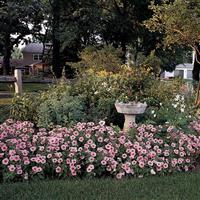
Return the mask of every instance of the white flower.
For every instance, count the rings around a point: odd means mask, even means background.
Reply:
[[[108,88],[107,90],[108,92],[111,91],[111,88]]]
[[[99,93],[100,92],[96,91],[94,93],[95,95]]]
[[[155,113],[153,117],[155,118],[157,115]]]
[[[184,110],[185,106],[184,103],[183,105],[182,103],[181,108],[183,108]]]
[[[151,169],[150,173],[153,175],[155,175],[157,173],[153,170],[155,169]]]
[[[25,173],[24,175],[24,179],[27,180],[28,180],[28,173]]]
[[[180,99],[180,95],[176,95],[175,100],[175,101],[179,101]]]
[[[177,108],[177,104],[173,104],[171,105],[175,108]]]
[[[184,112],[184,108],[179,109],[182,111],[180,112]]]
[[[156,112],[153,110],[152,109],[151,114],[154,114]]]
[[[105,82],[103,82],[102,85],[103,87],[107,87],[107,83]]]

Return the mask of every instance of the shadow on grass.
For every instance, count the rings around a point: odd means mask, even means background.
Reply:
[[[113,179],[95,179],[87,180],[89,179],[80,180],[78,179],[62,181],[54,180],[56,181],[40,181],[29,183],[22,183],[6,184],[0,185],[0,199],[31,200],[62,200],[66,199],[79,200],[83,199],[100,200],[105,200],[109,199],[114,200],[171,200],[196,200],[200,199],[200,174],[196,173],[190,174],[180,174],[171,176],[159,177],[151,177],[139,179],[134,178],[128,179],[119,180]]]

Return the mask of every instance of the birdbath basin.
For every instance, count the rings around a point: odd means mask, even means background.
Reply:
[[[124,114],[125,118],[124,126],[123,130],[124,132],[128,132],[130,125],[135,123],[136,115],[143,114],[145,111],[147,107],[146,101],[145,103],[137,102],[121,103],[123,102],[116,102],[115,105],[116,108],[118,113]]]

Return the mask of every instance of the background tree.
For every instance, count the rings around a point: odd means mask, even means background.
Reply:
[[[23,57],[23,55],[21,49],[17,48],[19,47],[15,47],[14,46],[13,51],[11,55],[11,58],[14,59],[22,59]]]
[[[42,8],[41,1],[31,0],[19,0],[21,1],[13,0],[0,0],[0,36],[3,48],[1,49],[3,56],[3,73],[6,75],[10,73],[10,61],[11,55],[13,48],[14,45],[19,45],[20,42],[26,40],[26,36],[31,34],[33,35],[41,30],[42,15],[41,8]]]
[[[148,7],[151,1],[143,0],[139,1],[125,0],[111,0],[105,1],[101,0],[103,1],[99,1],[99,4],[102,9],[102,25],[101,36],[106,44],[113,44],[116,48],[121,47],[124,53],[123,59],[125,63],[126,57],[127,47],[134,49],[134,62],[136,63],[139,54],[141,51],[144,55],[148,55],[155,47],[157,42],[157,37],[155,33],[150,33],[142,24],[143,21],[150,18],[152,14]]]
[[[151,31],[155,32],[159,32],[164,34],[164,43],[166,47],[168,47],[176,45],[180,47],[189,47],[196,52],[196,57],[194,66],[193,71],[193,79],[199,82],[200,63],[198,58],[200,58],[200,49],[199,45],[200,41],[200,0],[189,0],[191,1],[183,0],[177,0],[171,1],[167,0],[159,5],[154,2],[153,0],[150,7],[154,13],[152,18],[146,21],[146,25]]]

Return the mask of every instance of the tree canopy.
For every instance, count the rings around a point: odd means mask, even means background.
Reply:
[[[171,47],[175,45],[182,46],[186,46],[191,48],[191,49],[196,51],[196,56],[195,63],[193,71],[193,78],[198,81],[199,79],[200,65],[199,67],[200,60],[197,58],[200,58],[200,22],[200,0],[176,0],[172,1],[166,0],[161,4],[157,4],[153,0],[150,7],[153,12],[153,16],[145,22],[146,27],[150,30],[154,32],[159,32],[163,34],[164,40],[164,45],[167,47]]]
[[[54,73],[57,78],[61,78],[63,69],[66,63],[80,61],[80,56],[82,51],[89,46],[93,46],[99,50],[111,44],[115,49],[122,48],[121,60],[124,64],[126,61],[126,54],[129,49],[132,49],[133,57],[133,63],[137,63],[140,59],[140,55],[147,57],[154,51],[154,56],[161,60],[161,69],[173,70],[176,64],[177,45],[187,45],[197,49],[199,24],[198,25],[199,15],[199,1],[193,0],[189,3],[180,0],[162,1],[158,0],[151,3],[151,0],[141,0],[139,1],[131,0],[40,0],[0,0],[0,53],[4,58],[4,73],[9,75],[10,69],[9,61],[14,46],[18,45],[21,41],[27,41],[27,36],[32,34],[32,38],[43,43],[48,42],[52,42],[53,49],[52,56],[52,64]],[[163,37],[165,42],[165,46],[161,45]],[[40,32],[45,28],[45,33]],[[146,26],[142,23],[146,20]],[[167,47],[174,46],[170,49]]]

